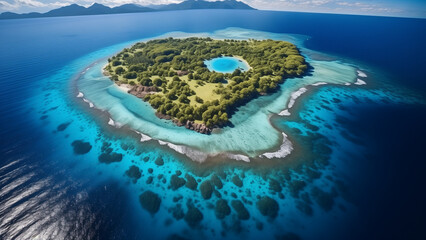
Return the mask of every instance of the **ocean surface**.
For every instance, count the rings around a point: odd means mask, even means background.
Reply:
[[[426,182],[424,154],[426,111],[426,80],[424,76],[426,31],[426,19],[417,19],[262,11],[199,10],[189,11],[10,20],[0,20],[0,221],[0,239],[197,239],[201,238],[212,239],[426,239],[426,196],[422,186]],[[213,135],[209,139],[155,118],[152,109],[113,85],[101,72],[107,58],[138,41],[167,36],[185,37],[194,35],[241,39],[256,38],[271,38],[291,41],[301,49],[313,70],[302,79],[290,79],[274,94],[256,99],[241,108],[232,120],[235,125]],[[218,157],[217,152],[227,152]]]

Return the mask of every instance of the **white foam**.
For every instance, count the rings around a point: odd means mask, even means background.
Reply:
[[[290,98],[288,105],[288,108],[281,111],[278,115],[283,116],[290,116],[291,114],[289,111],[290,107],[291,109],[295,103],[296,99],[300,97],[303,93],[307,92],[308,89],[304,87],[302,87],[296,91],[291,93]],[[319,82],[311,84],[313,86],[318,86],[328,84],[325,82]]]
[[[159,144],[168,146],[169,148],[181,154],[183,154],[187,156],[193,160],[201,163],[205,161],[207,159],[208,155],[208,154],[202,152],[188,147],[182,145],[178,145],[171,143],[159,140],[158,139]]]
[[[346,83],[343,85],[347,86],[352,85],[350,83]]]
[[[277,115],[284,116],[290,116],[291,114],[288,109],[286,109],[282,111]]]
[[[166,143],[167,146],[172,149],[179,153],[184,154],[186,153],[185,148],[184,146],[174,144],[170,143]]]
[[[292,144],[285,133],[282,133],[283,137],[283,142],[279,150],[275,152],[270,152],[264,153],[259,157],[265,157],[269,159],[274,158],[283,158],[290,154],[293,149],[293,145]]]
[[[357,73],[359,77],[361,77],[366,78],[367,76],[367,74],[366,73],[359,70],[357,70]]]
[[[325,85],[328,83],[325,82],[318,82],[310,85],[315,86]]]
[[[113,119],[109,118],[108,124],[112,126],[115,126],[115,123]]]
[[[80,91],[76,97],[79,98],[85,97],[83,96],[85,95],[81,92]]]
[[[94,107],[94,104],[90,101],[84,98],[83,97],[83,101],[89,104],[89,107],[92,108]]]
[[[227,154],[227,157],[238,161],[250,162],[250,158],[244,155],[240,154]]]
[[[219,155],[217,154],[207,154],[189,147],[181,145],[178,145],[171,143],[159,140],[158,141],[160,145],[165,145],[167,146],[173,150],[181,154],[183,154],[187,156],[193,160],[201,163],[205,161],[209,156],[213,157]],[[250,158],[247,156],[240,154],[232,154],[228,153],[230,154],[226,154],[226,157],[239,161],[250,162]]]
[[[301,95],[307,91],[307,88],[303,87],[298,90],[292,93],[291,92],[290,100],[288,105],[288,109],[292,108],[294,104],[296,99],[301,96]]]
[[[138,132],[141,136],[140,142],[143,142],[151,140],[152,138],[147,135],[143,134],[139,132]]]
[[[366,82],[360,79],[356,79],[358,80],[353,84],[358,85],[366,85]]]

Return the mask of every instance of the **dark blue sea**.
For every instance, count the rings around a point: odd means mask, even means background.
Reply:
[[[426,194],[423,187],[426,182],[425,140],[426,132],[426,78],[424,74],[426,50],[426,19],[419,19],[264,11],[226,10],[187,11],[9,20],[0,20],[0,239],[240,239],[426,239]],[[266,159],[262,162],[248,163],[229,161],[197,163],[161,144],[139,141],[139,136],[127,130],[109,126],[107,113],[90,108],[76,99],[75,82],[94,63],[137,40],[156,37],[170,32],[209,33],[229,28],[245,29],[270,33],[308,36],[303,47],[323,54],[320,58],[325,61],[331,59],[350,64],[367,72],[366,85],[337,86],[333,85],[320,86],[305,94],[296,103],[291,117],[272,116],[271,120],[277,128],[288,133],[297,144],[291,161]],[[158,211],[151,212],[142,206],[141,195],[150,190],[162,200]],[[220,199],[227,201],[230,211],[223,219],[218,217],[216,202]],[[201,186],[207,179],[213,185],[213,195],[207,199],[200,198]],[[109,162],[98,156],[110,152],[122,154],[122,160]],[[171,190],[172,174],[186,180],[186,185]],[[76,143],[89,143],[88,153],[76,153]],[[137,166],[141,175],[139,179],[129,176],[129,166]],[[194,176],[199,188],[191,191],[187,175]],[[265,195],[274,200],[278,205],[258,203]],[[147,200],[152,206],[156,200],[152,198]]]

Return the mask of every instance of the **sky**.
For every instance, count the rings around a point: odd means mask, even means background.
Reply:
[[[335,13],[342,14],[371,15],[407,17],[420,18],[426,18],[426,0],[240,0],[255,8],[262,10],[288,11],[305,12]],[[95,2],[103,4],[112,7],[128,3],[133,3],[141,5],[177,3],[183,0],[66,0],[62,1],[54,0],[0,0],[0,12],[10,11],[18,13],[35,12],[46,12],[52,9],[57,8],[75,3],[86,7],[91,5]]]

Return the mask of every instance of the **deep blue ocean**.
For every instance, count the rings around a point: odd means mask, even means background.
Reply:
[[[335,117],[342,131],[352,136],[347,138],[362,150],[355,155],[341,148],[342,161],[347,166],[343,174],[346,178],[343,198],[354,204],[351,210],[342,210],[337,218],[334,212],[316,210],[314,223],[323,222],[313,227],[309,216],[294,224],[296,230],[282,224],[282,236],[265,235],[265,238],[301,239],[426,239],[426,195],[424,191],[426,164],[424,151],[426,131],[426,78],[424,72],[426,49],[426,19],[418,19],[263,11],[199,10],[189,11],[12,20],[0,20],[0,239],[131,239],[177,237],[190,238],[198,237],[219,238],[225,235],[209,235],[209,229],[177,230],[187,227],[181,219],[178,226],[167,221],[158,232],[156,217],[144,213],[133,189],[141,190],[125,177],[116,176],[110,172],[125,173],[120,163],[101,164],[95,156],[82,157],[73,154],[69,141],[100,133],[90,131],[93,127],[86,125],[73,128],[80,119],[89,119],[90,123],[106,131],[97,138],[132,143],[124,133],[105,130],[108,124],[99,124],[101,116],[97,116],[67,97],[55,102],[48,92],[59,89],[65,93],[73,80],[57,78],[58,73],[76,77],[80,72],[68,72],[66,67],[78,59],[109,46],[156,36],[175,31],[192,33],[207,32],[233,27],[276,33],[297,34],[309,36],[305,44],[307,48],[343,59],[370,69],[371,79],[367,86],[380,89],[384,86],[401,89],[401,94],[419,99],[416,104],[365,100],[352,96],[341,94],[345,116],[336,112]],[[156,145],[140,143],[141,152],[154,152],[183,163],[182,172],[201,167],[187,159]],[[300,112],[309,112],[308,103],[314,99],[324,99],[334,88],[326,86],[304,97],[298,108]],[[68,115],[54,116],[56,108],[73,109],[81,114],[68,121],[56,122],[51,119]],[[235,225],[227,228],[234,238],[247,237],[244,227]],[[263,226],[270,224],[275,226],[274,231],[280,232],[280,223],[269,219],[262,222]],[[338,227],[331,221],[320,221],[324,219],[345,218]],[[204,212],[204,220],[208,221],[210,215]],[[346,209],[336,203],[334,209]],[[254,239],[263,235],[247,235]],[[243,165],[240,169],[246,170],[250,167]],[[166,210],[156,214],[167,214]],[[329,138],[323,135],[318,138]]]

